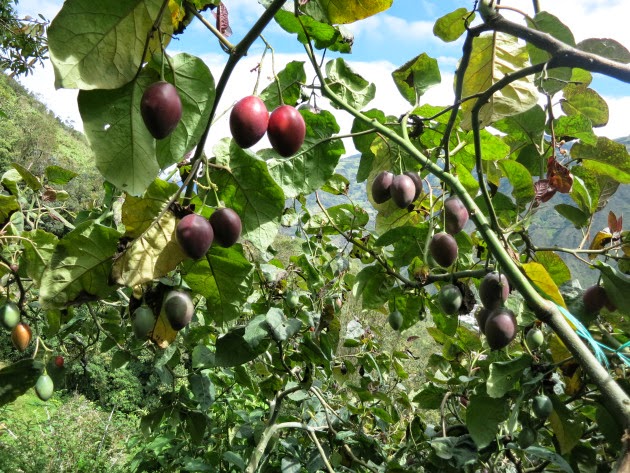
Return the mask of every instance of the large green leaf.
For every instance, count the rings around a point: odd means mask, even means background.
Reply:
[[[608,176],[623,184],[630,184],[630,155],[624,145],[616,142],[604,137],[600,137],[597,141],[597,145],[591,145],[583,143],[577,143],[571,149],[571,155],[573,159],[580,159],[585,160],[583,166],[596,174]]]
[[[214,96],[214,86],[212,77],[206,66],[197,58],[182,54],[172,58],[172,63],[176,66],[174,82],[182,102],[182,119],[170,137],[157,142],[147,130],[140,113],[140,103],[144,90],[159,78],[154,67],[145,67],[136,80],[118,89],[108,90],[80,91],[79,96],[79,108],[87,137],[95,154],[97,168],[108,181],[132,195],[140,195],[157,176],[160,168],[180,161],[183,157],[198,141],[207,121]]]
[[[563,90],[563,99],[561,103],[562,110],[568,115],[582,115],[588,118],[594,127],[600,127],[606,125],[609,119],[609,108],[606,102],[596,91],[581,84],[569,84]],[[559,135],[565,134],[561,131],[555,131]]]
[[[560,453],[564,455],[568,453],[579,443],[584,431],[582,423],[576,419],[579,414],[569,408],[556,396],[552,396],[551,399],[553,403],[554,409],[549,417],[549,421],[551,428],[554,433],[560,448]]]
[[[206,258],[201,260],[188,262],[184,265],[183,278],[192,290],[200,294],[205,298],[209,317],[218,323],[222,324],[239,317],[242,312],[242,306],[251,292],[252,287],[253,265],[244,257],[242,245],[234,245],[228,249],[217,246],[212,247]]]
[[[389,293],[393,286],[393,281],[387,274],[384,268],[379,264],[375,264],[366,267],[357,274],[353,289],[353,295],[357,298],[362,298],[362,307],[368,309],[380,309],[389,298]]]
[[[121,0],[115,1],[67,0],[48,28],[48,41],[51,59],[55,70],[55,87],[60,88],[75,88],[87,90],[98,88],[109,89],[116,89],[131,81],[138,71],[144,59],[143,54],[149,33],[157,20],[163,0]],[[167,9],[159,26],[164,38],[169,38],[172,31],[170,13]],[[157,33],[153,33],[149,51],[160,52]]]
[[[484,448],[495,440],[499,425],[508,418],[510,412],[507,400],[503,399],[496,399],[483,394],[476,394],[470,397],[466,413],[466,424],[473,439],[478,448]]]
[[[41,229],[22,233],[23,240],[22,244],[24,249],[21,258],[20,268],[24,267],[28,276],[32,279],[35,284],[40,285],[42,275],[51,258],[58,241],[58,237]]]
[[[571,273],[567,265],[561,257],[556,253],[549,251],[536,252],[536,258],[538,262],[544,266],[555,284],[559,287],[563,284],[571,279]]]
[[[172,164],[180,162],[186,154],[196,146],[207,125],[215,97],[215,84],[211,71],[203,60],[190,54],[182,53],[170,58],[165,69],[165,79],[175,85],[182,103],[182,116],[180,122],[174,131],[167,137],[161,140],[157,140],[157,160],[160,167],[164,168]],[[155,76],[156,81],[159,76]]]
[[[472,55],[464,76],[463,97],[482,93],[506,75],[529,65],[528,56],[524,47],[512,36],[497,33],[479,36],[473,40]],[[494,94],[490,99],[481,109],[479,115],[479,122],[482,127],[488,126],[504,117],[518,114],[531,108],[537,104],[538,94],[531,77],[526,77],[513,82]],[[475,100],[468,100],[461,105],[465,115],[462,121],[462,128],[471,129],[471,111],[476,102]]]
[[[391,7],[393,0],[372,0],[368,2],[361,0],[311,0],[307,5],[306,12],[317,17],[317,13],[325,15],[330,24],[347,24],[369,17],[385,10]]]
[[[46,167],[45,171],[45,175],[47,179],[49,184],[65,185],[78,175],[77,173],[71,170],[55,165],[51,165]]]
[[[471,22],[474,20],[475,16],[474,12],[470,12],[465,8],[458,8],[458,9],[445,15],[437,20],[433,29],[433,34],[446,42],[451,42],[457,40],[466,30],[466,21]]]
[[[512,194],[518,203],[519,202],[530,201],[534,196],[534,189],[532,177],[526,167],[517,161],[506,159],[500,161],[498,163],[507,178],[512,186]]]
[[[242,149],[231,140],[223,139],[215,146],[214,151],[217,166],[210,168],[209,172],[212,183],[218,187],[217,196],[225,205],[236,211],[241,218],[243,227],[242,236],[243,240],[249,240],[258,248],[264,251],[273,241],[277,233],[284,208],[285,197],[283,191],[270,175],[266,163],[258,158],[252,152]],[[214,193],[210,192],[208,196],[209,202],[214,199]]]
[[[284,69],[277,74],[277,79],[267,86],[260,94],[260,98],[264,101],[267,108],[271,111],[282,104],[295,105],[300,96],[301,84],[306,83],[306,77],[303,61],[293,61],[288,63]]]
[[[532,365],[532,359],[529,355],[524,355],[511,361],[495,362],[490,364],[489,373],[486,385],[487,393],[491,398],[501,398],[516,385],[524,371]]]
[[[630,316],[630,298],[627,297],[630,292],[630,275],[625,274],[613,267],[605,263],[599,261],[595,264],[601,272],[603,284],[607,294],[610,299],[615,305],[620,313]]]
[[[422,53],[392,72],[392,76],[399,91],[404,98],[413,105],[417,105],[422,95],[431,87],[441,82],[441,76],[438,64],[436,59],[429,57],[426,53]]]
[[[590,38],[584,40],[577,44],[578,49],[591,53],[626,64],[630,63],[630,51],[616,40],[608,38]]]
[[[232,329],[225,335],[217,339],[216,344],[216,350],[214,362],[216,366],[223,367],[238,366],[254,359],[261,354],[265,352],[270,342],[269,331],[265,314],[253,318],[246,327],[237,327]]]
[[[546,33],[570,46],[575,46],[575,40],[572,31],[556,17],[546,11],[542,11],[536,15],[533,19],[527,18],[528,26],[539,31]],[[572,70],[569,68],[554,68],[536,76],[537,83],[541,84],[541,89],[548,93],[552,94],[564,88],[568,81],[572,79]],[[531,43],[527,43],[527,48],[530,58],[532,64],[538,64],[547,62],[551,57],[548,52],[538,48]]]
[[[325,67],[326,73],[326,82],[334,93],[342,98],[349,105],[359,110],[365,107],[375,96],[376,86],[368,81],[358,74],[341,58],[337,58],[328,62]],[[337,108],[341,108],[335,104],[333,104]]]
[[[18,172],[21,176],[24,181],[31,190],[37,191],[41,189],[42,185],[38,177],[33,174],[27,169],[18,163],[12,163],[12,165]]]
[[[114,229],[86,221],[59,240],[51,259],[48,267],[43,273],[40,291],[40,302],[43,308],[59,308],[64,307],[74,302],[104,298],[114,291],[115,287],[109,285],[113,254],[117,251],[120,234]]]
[[[276,152],[266,151],[260,154],[271,158],[267,160],[268,171],[274,179],[282,188],[287,198],[294,197],[300,194],[309,194],[316,190],[326,183],[333,175],[340,158],[344,154],[345,149],[341,140],[328,140],[332,135],[340,131],[334,117],[330,112],[322,111],[316,114],[306,111],[301,111],[306,123],[307,128],[305,142],[302,151],[288,158],[279,158]]]
[[[35,385],[44,368],[43,362],[27,358],[0,369],[0,407],[13,401],[23,394],[29,389]]]
[[[287,10],[281,10],[275,15],[275,19],[282,28],[287,32],[297,34],[298,41],[306,45],[309,37],[317,49],[329,49],[329,50],[348,54],[351,50],[353,39],[351,35],[337,27],[321,22],[310,16],[304,15],[296,17],[295,13]],[[306,30],[308,36],[303,32]]]

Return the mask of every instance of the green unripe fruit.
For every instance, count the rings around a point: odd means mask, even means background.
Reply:
[[[20,319],[20,314],[19,307],[13,302],[8,302],[0,308],[0,323],[6,330],[11,330],[19,323]]]
[[[139,339],[143,340],[147,338],[154,328],[156,320],[152,310],[148,307],[143,305],[134,311],[134,318],[132,324],[132,328],[135,336]]]
[[[38,379],[35,386],[35,391],[37,395],[42,401],[46,401],[51,398],[54,390],[54,385],[51,377],[46,374],[42,374]]]
[[[299,294],[296,290],[291,290],[286,293],[285,298],[286,303],[288,307],[293,309],[299,306]]]
[[[533,329],[529,330],[526,336],[526,343],[530,350],[535,350],[539,348],[543,345],[544,341],[544,335],[541,330],[536,328],[531,328]]]
[[[533,400],[532,409],[535,416],[540,419],[546,419],[550,415],[553,410],[553,405],[551,400],[548,396],[544,395],[537,395]]]
[[[537,435],[535,430],[529,427],[524,427],[518,435],[517,440],[518,445],[523,449],[527,448],[535,443]]]
[[[401,312],[396,310],[396,311],[391,312],[389,316],[388,317],[388,321],[390,325],[393,330],[398,331],[401,329],[403,322],[403,316]]]
[[[460,289],[456,286],[452,284],[446,284],[441,289],[438,295],[438,301],[440,306],[445,313],[449,315],[454,315],[458,313],[463,301],[463,297]]]
[[[192,319],[194,311],[194,306],[190,297],[186,292],[175,290],[171,290],[165,297],[163,303],[165,313],[169,322],[174,330],[179,331],[188,325]]]

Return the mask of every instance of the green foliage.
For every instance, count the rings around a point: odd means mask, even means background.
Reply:
[[[630,425],[624,348],[630,339],[627,323],[628,237],[618,208],[605,208],[627,189],[630,156],[624,146],[592,132],[609,119],[604,100],[593,90],[570,31],[555,18],[541,12],[526,28],[497,17],[500,11],[483,11],[484,25],[469,26],[461,9],[437,21],[436,34],[447,42],[466,32],[465,47],[456,79],[454,107],[424,106],[392,118],[375,109],[362,113],[376,94],[374,85],[338,57],[324,64],[316,48],[351,51],[338,25],[363,19],[387,9],[391,2],[297,2],[290,14],[279,1],[267,2],[268,16],[308,46],[304,61],[289,62],[260,93],[269,108],[315,95],[334,110],[300,110],[307,127],[305,144],[292,156],[281,159],[276,151],[242,149],[230,138],[205,143],[225,84],[238,61],[266,26],[261,20],[231,52],[217,85],[202,60],[184,53],[171,58],[159,53],[175,28],[183,35],[188,24],[180,4],[143,0],[102,3],[88,11],[84,1],[68,0],[51,26],[50,43],[58,86],[80,86],[79,107],[100,174],[108,180],[104,199],[77,212],[30,202],[61,200],[78,177],[56,161],[32,167],[34,151],[45,144],[19,143],[17,127],[7,124],[1,152],[23,145],[23,159],[3,172],[0,278],[7,294],[34,329],[35,345],[23,356],[32,356],[0,371],[12,379],[4,395],[7,402],[28,390],[39,376],[36,367],[58,350],[73,361],[60,374],[47,367],[58,391],[78,390],[108,409],[142,416],[128,447],[134,458],[122,460],[126,471],[436,471],[481,470],[508,460],[517,468],[577,470],[583,462],[602,469],[618,454],[622,430]],[[215,245],[199,260],[188,259],[176,239],[177,221],[192,211],[206,219],[222,206],[232,208],[242,220],[241,241],[227,249]],[[184,101],[184,120],[171,137],[156,142],[143,125],[138,106],[143,90],[162,76],[173,81]],[[472,316],[479,309],[480,281],[492,270],[508,279],[513,292],[483,303],[509,315],[508,331],[499,344],[481,337]],[[421,52],[392,74],[403,97],[413,105],[441,76],[436,60]],[[423,179],[423,190],[407,208],[367,194],[382,171],[416,173]],[[601,277],[611,304],[597,316],[585,319],[579,280]],[[445,232],[444,190],[462,201],[472,222],[451,238]],[[190,293],[191,323],[172,325],[165,296],[175,290]],[[354,116],[351,134],[360,156],[355,170],[345,162],[338,116],[343,112]],[[603,377],[597,358],[578,345],[564,316],[591,345],[608,351],[609,373]],[[438,258],[449,270],[437,266],[432,241],[447,235],[453,259]],[[545,323],[545,349],[532,352],[522,338]],[[133,316],[140,307],[149,316],[148,338],[134,336]],[[628,56],[622,46],[599,47],[591,42],[584,47],[618,59]],[[110,456],[79,457],[90,469],[106,469],[117,445]],[[591,68],[624,68],[590,55]],[[542,91],[563,110],[538,105]],[[317,72],[313,83],[306,86],[305,61]],[[92,52],[78,44],[87,31]],[[187,156],[165,181],[166,169]],[[620,428],[599,425],[617,418]],[[14,101],[9,111],[20,117]]]

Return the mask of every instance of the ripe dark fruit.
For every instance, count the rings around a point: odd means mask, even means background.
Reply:
[[[543,345],[544,341],[544,335],[541,330],[536,328],[532,328],[527,332],[526,339],[527,345],[530,350],[535,350],[539,348]]]
[[[489,315],[492,311],[484,307],[482,307],[475,313],[475,317],[479,327],[480,332],[485,335],[485,325]]]
[[[6,330],[11,330],[19,323],[20,319],[20,314],[19,307],[13,302],[9,301],[0,308],[0,323]]]
[[[509,284],[507,279],[504,275],[497,272],[493,272],[486,274],[479,285],[479,294],[482,304],[489,309],[494,309],[503,305],[507,299],[509,294]]]
[[[398,331],[401,329],[403,322],[403,316],[401,312],[396,310],[396,311],[391,312],[388,317],[388,321],[390,325],[393,330]]]
[[[584,291],[582,299],[584,304],[584,309],[587,314],[592,315],[597,314],[600,310],[606,306],[606,304],[610,304],[607,293],[603,287],[598,285],[595,285],[588,288]]]
[[[525,449],[534,444],[536,440],[537,434],[535,430],[530,427],[525,426],[519,433],[517,438],[517,442],[521,449]]]
[[[393,178],[390,188],[390,194],[392,199],[399,208],[406,208],[413,202],[416,191],[416,187],[413,181],[409,176],[402,174],[403,175],[398,175]]]
[[[542,419],[546,419],[550,415],[553,410],[553,405],[551,400],[548,396],[544,395],[538,395],[533,399],[532,408],[534,414],[537,418]]]
[[[429,251],[434,260],[442,267],[449,267],[456,261],[458,254],[458,247],[457,243],[453,237],[447,233],[441,232],[434,235],[429,245]]]
[[[269,119],[269,113],[263,101],[258,96],[248,96],[236,103],[231,112],[229,122],[231,133],[234,140],[241,148],[248,148],[254,145],[263,137],[267,130]]]
[[[11,338],[15,348],[21,352],[25,351],[29,344],[31,340],[32,336],[32,332],[30,328],[26,323],[20,322],[13,329],[11,333]]]
[[[469,218],[469,213],[459,198],[455,196],[451,196],[445,200],[444,204],[445,224],[445,229],[447,233],[454,235],[458,233],[463,229]]]
[[[403,174],[411,178],[414,183],[416,189],[414,195],[413,201],[416,201],[422,191],[422,182],[419,175],[414,172],[408,171]]]
[[[154,328],[156,320],[152,310],[147,306],[143,305],[134,311],[134,316],[132,324],[132,328],[135,336],[139,339],[143,340],[147,338]]]
[[[390,191],[392,183],[394,179],[394,174],[388,171],[383,171],[377,175],[372,183],[371,189],[372,191],[372,197],[375,203],[380,204],[384,203],[392,197]]]
[[[438,301],[442,309],[445,313],[450,315],[454,315],[458,313],[463,301],[463,297],[460,289],[456,286],[452,284],[445,284],[441,289],[438,295]]]
[[[238,214],[232,208],[222,208],[215,211],[210,218],[210,223],[214,231],[214,237],[216,242],[223,247],[230,247],[238,241],[242,231],[242,223]]]
[[[38,379],[35,385],[35,391],[37,395],[42,401],[46,401],[51,398],[54,390],[54,386],[53,381],[50,376],[46,374],[42,374]]]
[[[157,139],[163,139],[172,133],[177,126],[182,116],[182,104],[176,88],[171,84],[165,81],[160,81],[153,84],[146,89],[141,99],[140,107],[141,115],[147,128],[153,137]]]
[[[188,325],[192,318],[194,311],[194,307],[190,296],[185,292],[177,290],[171,290],[165,297],[163,303],[165,313],[169,322],[174,330],[179,331]]]
[[[485,324],[485,333],[489,346],[494,350],[500,349],[508,345],[516,337],[517,331],[517,323],[515,315],[511,310],[500,307],[494,310],[489,314]]]
[[[214,238],[214,232],[211,223],[205,218],[197,214],[189,214],[182,218],[178,223],[176,229],[176,238],[182,249],[188,256],[194,259],[198,259],[204,256],[211,246]]]
[[[54,363],[57,368],[63,368],[64,366],[65,361],[63,356],[56,356],[54,359]]]
[[[267,129],[267,135],[272,146],[282,157],[289,157],[296,153],[303,144],[306,132],[306,126],[303,118],[297,109],[288,105],[282,105],[275,109],[270,115]]]

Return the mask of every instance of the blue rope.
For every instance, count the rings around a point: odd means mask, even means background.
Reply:
[[[602,348],[614,352],[614,350],[602,344],[594,339],[586,327],[572,314],[566,309],[560,305],[556,304],[561,313],[576,327],[576,333],[584,339],[592,348],[598,361],[608,368],[609,364],[608,360]],[[619,352],[617,355],[621,355]],[[622,354],[623,359],[625,358]]]

